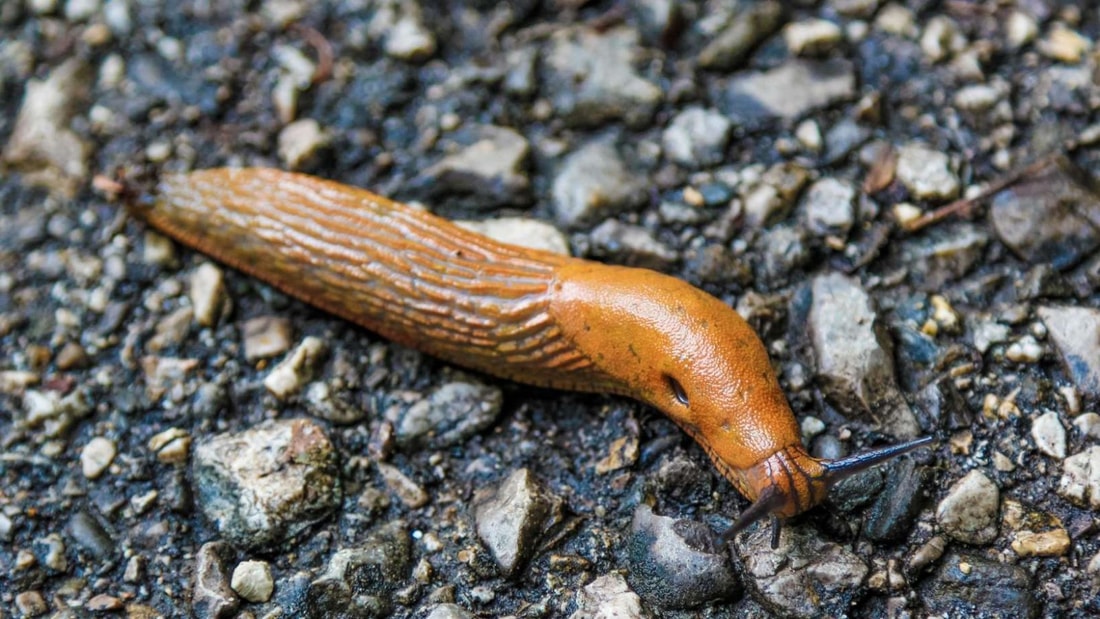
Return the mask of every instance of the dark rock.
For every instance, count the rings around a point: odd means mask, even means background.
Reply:
[[[491,208],[503,205],[518,206],[531,202],[530,183],[526,170],[530,149],[527,139],[512,128],[484,125],[460,130],[447,138],[457,143],[459,150],[429,167],[413,183],[428,198],[453,200],[457,198],[464,205],[476,208]]]
[[[912,458],[904,458],[893,465],[886,477],[886,489],[878,495],[873,505],[865,514],[863,533],[869,539],[876,541],[895,541],[903,539],[912,531],[914,523],[928,500],[927,489],[932,480],[932,471],[927,467],[918,465]]]
[[[921,598],[925,606],[930,612],[942,615],[974,616],[1039,617],[1041,606],[1035,596],[1035,588],[1027,571],[1021,567],[990,560],[978,555],[953,553],[944,558],[934,576],[921,587]]]
[[[988,234],[973,224],[960,223],[949,227],[940,227],[924,236],[906,243],[903,248],[903,262],[909,266],[911,280],[923,290],[938,291],[947,283],[963,277],[981,260],[989,240]]]
[[[655,515],[648,505],[640,504],[634,513],[629,551],[631,564],[630,580],[635,590],[650,603],[668,609],[694,608],[710,601],[729,599],[738,594],[739,584],[731,568],[725,550],[708,527],[702,523]]]
[[[1047,263],[1060,270],[1073,266],[1100,247],[1100,189],[1094,179],[1067,159],[1060,157],[1049,161],[1042,167],[993,197],[989,217],[998,236],[1015,254],[1033,264]]]
[[[322,617],[336,616],[369,617],[387,616],[391,609],[391,593],[408,578],[411,564],[411,544],[404,523],[392,522],[380,527],[358,546],[339,550],[330,559],[325,573],[310,584],[309,596],[311,616]]]
[[[662,138],[665,155],[671,160],[683,166],[694,168],[711,166],[722,162],[725,157],[725,149],[728,143],[732,124],[725,116],[715,110],[710,110],[699,107],[690,107],[676,115],[663,133]]]
[[[958,390],[953,381],[947,378],[941,378],[929,384],[917,393],[916,400],[918,415],[923,432],[930,433],[941,428],[952,431],[971,427],[974,421],[974,415],[962,394]]]

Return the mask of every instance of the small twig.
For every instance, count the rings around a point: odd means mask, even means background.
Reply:
[[[1017,183],[1021,178],[1035,173],[1048,165],[1062,155],[1058,153],[1038,160],[995,181],[978,195],[968,198],[959,199],[925,214],[918,218],[903,225],[903,229],[909,232],[914,232],[936,223],[948,217],[969,212],[976,204]]]
[[[324,35],[312,27],[296,23],[291,26],[292,30],[301,36],[315,51],[317,58],[317,66],[311,79],[311,83],[315,85],[328,80],[332,75],[334,63],[334,53],[332,45]]]

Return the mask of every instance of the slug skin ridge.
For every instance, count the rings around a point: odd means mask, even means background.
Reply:
[[[131,213],[177,240],[308,303],[367,328],[391,340],[466,367],[516,381],[546,387],[627,395],[663,411],[700,444],[720,471],[748,499],[762,502],[734,528],[764,516],[790,517],[819,503],[844,466],[814,459],[802,447],[798,427],[762,343],[745,321],[728,305],[680,280],[648,270],[608,265],[499,243],[435,216],[359,189],[309,176],[275,170],[225,168],[162,176],[155,200],[128,203]],[[861,468],[877,462],[871,453],[857,463]]]

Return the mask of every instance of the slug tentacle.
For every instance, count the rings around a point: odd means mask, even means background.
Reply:
[[[821,503],[829,487],[841,478],[927,443],[924,439],[833,462],[815,460],[802,449],[799,429],[761,340],[729,305],[678,279],[644,269],[613,266],[500,243],[429,214],[359,189],[304,175],[267,169],[215,169],[163,176],[154,201],[120,187],[125,203],[132,214],[168,235],[296,297],[393,340],[475,370],[533,385],[627,395],[661,410],[700,443],[722,474],[753,502],[727,536],[770,514],[778,522]]]

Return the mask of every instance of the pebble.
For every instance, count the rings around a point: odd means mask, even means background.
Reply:
[[[1016,255],[1032,264],[1048,264],[1058,271],[1078,263],[1100,246],[1100,229],[1090,222],[1100,221],[1100,199],[1082,179],[1088,174],[1064,157],[1058,157],[1039,170],[993,196],[988,217],[996,234]]]
[[[474,501],[475,508],[474,513],[477,535],[489,550],[503,573],[507,576],[515,575],[532,556],[539,540],[548,528],[547,524],[560,518],[561,499],[548,491],[526,467],[516,470],[497,486],[478,491]]]
[[[22,173],[20,178],[24,184],[41,187],[69,198],[88,181],[88,162],[91,146],[69,127],[86,96],[92,80],[92,72],[83,59],[74,56],[53,69],[44,80],[31,79],[26,82],[25,94],[9,138],[0,156],[4,163]]]
[[[78,421],[92,412],[92,407],[81,391],[74,391],[63,397],[54,391],[46,392],[28,389],[24,392],[22,404],[24,415],[17,425],[30,428],[41,428],[44,436],[48,438],[55,438],[63,435]]]
[[[630,581],[634,588],[647,602],[666,609],[682,609],[693,608],[712,601],[729,599],[736,596],[740,588],[725,549],[717,541],[712,531],[703,524],[692,520],[681,520],[654,514],[650,506],[642,503],[634,511],[631,535],[628,550],[631,564]]]
[[[1040,532],[1034,532],[1026,530],[1018,531],[1014,534],[1011,544],[1012,549],[1019,557],[1057,557],[1062,556],[1070,549],[1071,541],[1067,531],[1063,527],[1048,531]]]
[[[304,403],[310,414],[338,425],[348,425],[362,421],[368,414],[367,408],[350,401],[349,392],[345,390],[338,390],[326,382],[314,381],[306,387],[304,395]]]
[[[803,21],[788,23],[783,30],[783,38],[790,53],[797,56],[818,56],[825,55],[843,41],[843,32],[838,24],[824,19],[808,19]]]
[[[1100,439],[1100,414],[1090,412],[1086,412],[1073,419],[1073,425],[1082,436],[1093,439]]]
[[[63,573],[68,570],[69,564],[66,554],[66,546],[61,536],[56,533],[50,533],[44,537],[35,539],[32,544],[33,555],[39,564],[54,573]]]
[[[198,505],[224,538],[244,548],[263,548],[282,543],[332,512],[339,505],[340,492],[334,447],[320,426],[306,418],[266,422],[242,432],[218,434],[198,444],[194,450],[192,474],[198,494]]]
[[[192,274],[190,280],[189,297],[193,308],[196,322],[203,327],[212,327],[216,325],[222,316],[229,312],[230,302],[224,280],[224,272],[211,262],[203,262]]]
[[[608,219],[592,230],[590,237],[592,244],[592,253],[594,257],[607,259],[613,263],[664,271],[670,269],[678,259],[677,252],[659,241],[646,229],[637,225],[623,223],[615,219]]]
[[[8,370],[4,371],[0,371],[0,393],[12,395],[17,395],[23,393],[27,388],[36,384],[40,381],[41,378],[38,372],[15,370]]]
[[[886,33],[908,38],[913,38],[917,34],[916,17],[912,10],[900,3],[892,2],[882,8],[875,19],[874,25],[877,29]]]
[[[318,155],[331,141],[331,137],[314,118],[307,118],[294,121],[288,124],[279,132],[277,140],[277,152],[280,159],[288,169],[295,170],[310,166],[317,159]]]
[[[873,16],[876,10],[878,10],[881,0],[828,0],[827,6],[841,15],[861,19],[867,19]]]
[[[726,71],[739,68],[748,53],[760,42],[772,34],[783,22],[783,4],[775,0],[764,0],[746,5],[733,5],[735,10],[729,10],[727,20],[723,28],[716,33],[699,53],[698,62],[702,68],[713,70]]]
[[[756,250],[764,254],[762,259],[756,264],[755,275],[760,285],[772,289],[787,285],[796,271],[809,263],[812,257],[808,241],[808,233],[800,226],[783,224],[775,226],[765,231],[755,244]]]
[[[1079,393],[1095,399],[1100,397],[1100,310],[1087,307],[1057,306],[1045,306],[1038,308],[1037,313],[1048,331],[1050,340],[1058,352],[1066,372],[1074,384]]]
[[[116,597],[105,594],[97,594],[89,599],[85,605],[85,608],[93,612],[97,612],[120,611],[125,609],[125,605],[122,600]]]
[[[1058,493],[1076,505],[1090,508],[1094,510],[1100,510],[1100,446],[1091,446],[1085,450],[1065,459],[1063,463],[1063,473],[1058,483]]]
[[[265,561],[251,560],[241,561],[234,569],[231,578],[230,586],[240,597],[247,601],[255,603],[263,603],[268,601],[271,597],[274,587],[270,564]]]
[[[856,281],[837,273],[817,276],[812,283],[813,300],[808,319],[823,394],[845,414],[874,419],[884,432],[900,438],[914,438],[920,433],[916,417],[902,396],[897,383],[890,343],[883,327],[879,322],[871,299]]]
[[[84,368],[88,366],[89,358],[84,348],[78,343],[69,341],[65,344],[57,354],[54,360],[55,364],[59,370],[66,371]]]
[[[151,401],[157,401],[167,392],[182,384],[198,366],[198,360],[155,356],[146,356],[141,359],[141,365],[145,380],[146,394]]]
[[[265,388],[280,400],[284,400],[298,393],[312,378],[321,364],[327,348],[323,340],[314,336],[306,336],[298,346],[277,365],[271,371],[264,379],[263,383]]]
[[[910,534],[928,499],[928,490],[932,487],[933,479],[932,470],[927,467],[920,466],[911,458],[903,458],[890,467],[884,489],[876,495],[870,508],[865,511],[862,532],[869,539],[875,541],[895,541],[904,539]]]
[[[950,160],[945,152],[933,149],[922,143],[910,141],[899,149],[896,170],[897,178],[909,191],[915,199],[937,201],[949,200],[958,196],[961,186],[958,177],[950,168]]]
[[[14,603],[16,608],[23,617],[36,617],[45,614],[50,609],[43,595],[38,590],[30,590],[21,592],[15,595]]]
[[[850,596],[858,590],[870,570],[863,560],[844,545],[821,539],[809,527],[786,525],[783,530],[778,549],[771,549],[771,526],[757,526],[739,537],[734,547],[744,566],[745,585],[754,590],[754,595],[776,613],[787,617],[810,618],[848,614]]]
[[[555,226],[543,221],[524,217],[501,217],[482,221],[455,221],[457,225],[500,242],[526,248],[547,251],[563,255],[570,255],[569,241]]]
[[[987,615],[992,616],[1037,617],[1040,608],[1035,596],[1037,589],[1027,571],[1021,567],[994,561],[978,555],[953,553],[946,557],[933,577],[921,589],[921,598],[927,611],[940,615],[952,615],[960,612],[965,616]]]
[[[83,476],[88,479],[98,479],[108,468],[117,454],[117,448],[114,442],[104,437],[93,437],[82,450],[80,456]]]
[[[570,127],[590,127],[620,120],[631,126],[641,126],[649,121],[663,97],[662,91],[657,85],[637,74],[635,64],[639,49],[637,32],[630,28],[619,26],[600,31],[589,28],[559,28],[552,36],[543,56],[543,92],[552,93],[551,99],[556,115],[562,117]]]
[[[552,192],[553,206],[559,222],[565,227],[577,227],[637,206],[644,202],[648,183],[644,178],[631,172],[622,159],[613,143],[604,138],[588,143],[566,157],[553,181]]]
[[[1085,55],[1092,49],[1093,45],[1091,41],[1079,33],[1060,23],[1055,23],[1048,32],[1046,37],[1038,42],[1037,48],[1041,53],[1049,58],[1068,64],[1076,64],[1081,62]]]
[[[810,230],[820,236],[834,235],[842,238],[846,236],[854,224],[856,189],[852,184],[830,177],[826,177],[811,184],[802,198]]]
[[[442,603],[434,605],[430,612],[426,615],[425,619],[474,619],[474,615],[469,612],[457,604],[449,603]]]
[[[274,316],[262,316],[246,320],[241,327],[245,359],[253,363],[261,359],[273,357],[280,355],[287,351],[291,347],[293,330],[290,319]]]
[[[1012,10],[1005,23],[1005,38],[1010,47],[1015,48],[1019,48],[1030,43],[1037,37],[1039,30],[1037,22],[1033,17],[1022,11],[1018,10]]]
[[[717,110],[693,106],[685,109],[676,115],[662,134],[662,143],[667,158],[685,167],[694,168],[706,167],[720,164],[724,159],[733,124]]]
[[[1066,457],[1066,430],[1060,421],[1057,413],[1053,411],[1048,411],[1034,420],[1032,424],[1031,435],[1039,451],[1053,458],[1062,459]]]
[[[186,462],[189,454],[192,438],[186,430],[179,428],[169,428],[152,436],[147,443],[148,449],[156,455],[158,461],[167,464],[182,464]]]
[[[104,560],[112,557],[118,548],[117,542],[96,517],[83,509],[74,513],[69,519],[67,526],[67,530],[77,545],[97,559]]]
[[[376,465],[387,487],[395,495],[410,509],[416,509],[422,507],[428,503],[430,498],[427,492],[418,484],[406,475],[397,467],[384,462],[377,462]]]
[[[819,153],[825,144],[825,139],[822,134],[819,124],[811,119],[807,119],[798,124],[795,130],[794,135],[801,145],[808,151],[812,153]]]
[[[241,602],[230,586],[227,572],[224,563],[224,557],[230,554],[229,546],[223,542],[207,542],[202,545],[196,554],[191,595],[191,611],[196,617],[225,618],[232,617]]]
[[[173,266],[177,261],[176,246],[169,238],[151,230],[146,230],[143,235],[142,252],[142,261],[146,264],[166,267]]]
[[[369,26],[371,33],[383,40],[383,49],[387,56],[400,60],[412,62],[421,62],[431,57],[437,49],[437,41],[431,30],[425,25],[423,12],[419,3],[399,0],[385,0],[379,3]]]
[[[752,72],[736,75],[731,79],[722,102],[722,111],[737,124],[755,124],[772,119],[793,121],[811,111],[841,101],[853,99],[857,95],[855,68],[848,60],[837,58],[825,60],[806,60],[801,58],[789,60],[775,68],[761,72]]]
[[[920,47],[926,58],[933,63],[939,62],[962,51],[966,46],[967,42],[965,36],[961,33],[957,24],[954,20],[944,16],[935,16],[929,19],[919,40]]]
[[[984,112],[994,107],[999,101],[1003,100],[1004,94],[999,88],[985,84],[976,84],[962,87],[954,94],[954,102],[957,107],[968,112]]]
[[[531,201],[530,180],[527,171],[531,145],[524,136],[511,128],[492,125],[481,125],[461,129],[450,137],[456,142],[458,150],[427,168],[415,181],[416,185],[425,186],[428,197],[440,197],[451,199],[457,195],[462,196],[463,204],[476,208],[489,208],[527,204]]]
[[[503,401],[503,395],[499,387],[479,383],[451,382],[438,387],[428,396],[399,411],[392,420],[394,427],[394,436],[399,446],[406,449],[426,446],[432,449],[439,449],[462,443],[472,436],[491,426],[499,415]]]
[[[621,574],[611,573],[597,577],[576,594],[577,609],[568,619],[645,619],[651,616],[643,607],[641,598],[632,590]]]
[[[1035,363],[1042,358],[1043,348],[1033,336],[1029,335],[1025,335],[1008,346],[1005,351],[1005,357],[1010,361],[1018,363]]]
[[[998,531],[998,515],[1000,504],[1000,494],[997,485],[978,470],[973,470],[952,485],[938,505],[936,511],[936,517],[945,535],[964,543],[979,545],[988,544],[996,538]]]
[[[809,172],[799,165],[790,163],[780,163],[774,165],[762,174],[757,182],[751,183],[741,191],[743,197],[745,225],[751,228],[757,228],[770,225],[786,217],[793,207],[798,196],[809,180]]]

